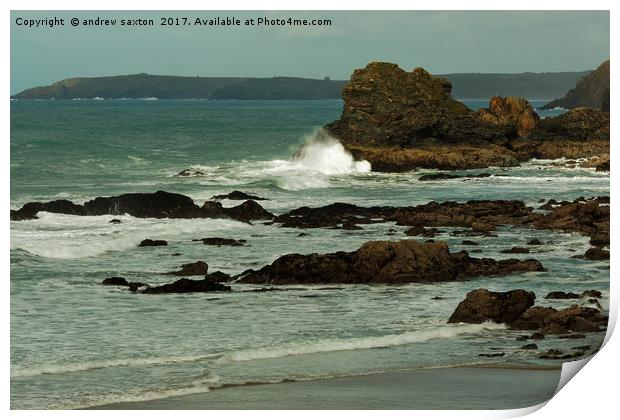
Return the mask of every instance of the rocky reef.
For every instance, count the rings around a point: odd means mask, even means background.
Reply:
[[[42,211],[83,216],[112,215],[128,214],[138,218],[228,218],[243,221],[271,219],[275,216],[264,209],[254,201],[248,200],[237,206],[225,208],[220,202],[212,201],[205,202],[202,207],[195,204],[191,198],[184,195],[162,191],[158,191],[154,193],[132,193],[109,197],[98,197],[81,205],[73,203],[67,200],[57,200],[43,203],[39,202],[29,202],[17,210],[10,210],[10,220],[21,220],[36,219],[38,212]]]
[[[428,227],[462,227],[471,229],[470,233],[483,236],[487,235],[501,225],[526,226],[541,230],[555,230],[578,233],[590,236],[592,245],[609,245],[610,218],[609,197],[602,197],[587,199],[581,197],[571,202],[550,200],[539,208],[547,212],[540,212],[518,200],[473,200],[462,203],[449,201],[441,203],[435,202],[416,206],[400,207],[381,206],[365,207],[342,203],[336,203],[317,208],[301,207],[275,217],[272,222],[279,223],[283,227],[308,228],[343,228],[373,223],[394,222],[398,225],[412,227],[409,231],[414,235],[423,235]]]
[[[273,263],[255,271],[249,270],[241,275],[237,280],[242,283],[265,284],[349,283],[424,283],[465,280],[469,278],[481,276],[503,276],[514,272],[533,271],[546,271],[541,263],[533,259],[524,260],[510,259],[498,261],[490,258],[473,258],[465,251],[450,253],[447,244],[443,242],[421,243],[414,240],[403,240],[399,241],[369,241],[356,251],[306,255],[288,254],[276,259]]]
[[[577,109],[559,117],[541,119],[526,100],[516,97],[492,97],[487,109],[472,111],[451,96],[451,83],[445,79],[433,76],[420,67],[408,73],[392,63],[372,62],[362,69],[355,70],[350,81],[343,89],[344,108],[340,119],[326,126],[328,132],[340,139],[355,158],[369,161],[374,171],[401,172],[418,168],[453,169],[472,169],[493,166],[518,166],[520,162],[531,158],[586,157],[609,153],[609,114],[596,110]]]

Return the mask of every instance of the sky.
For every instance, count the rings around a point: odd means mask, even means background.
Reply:
[[[394,12],[326,11],[256,12],[196,11],[171,12],[146,11],[30,12],[11,11],[11,94],[71,77],[91,77],[141,73],[190,76],[229,76],[252,77],[290,76],[314,78],[348,79],[355,68],[360,68],[372,61],[390,61],[407,70],[422,67],[435,74],[465,72],[496,73],[574,71],[593,69],[609,57],[609,13],[605,11],[401,11]],[[300,27],[282,26],[244,26],[245,19],[260,18],[331,19],[331,26]],[[186,17],[193,24],[196,18],[209,19],[219,16],[239,18],[242,26],[160,26],[161,17]],[[71,18],[94,19],[98,17],[116,19],[116,27],[101,27],[70,26]],[[16,23],[17,19],[41,19],[64,18],[64,26],[27,27]],[[154,19],[154,27],[120,27],[120,19]]]

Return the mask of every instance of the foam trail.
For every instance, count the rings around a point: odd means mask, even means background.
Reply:
[[[424,342],[435,339],[456,337],[462,335],[479,334],[490,330],[505,329],[504,325],[487,322],[480,324],[456,324],[403,333],[382,336],[345,339],[329,339],[319,340],[313,343],[302,343],[291,345],[287,345],[277,348],[268,348],[249,350],[244,350],[228,353],[216,362],[220,363],[230,361],[244,361],[266,359],[326,352],[389,347]]]

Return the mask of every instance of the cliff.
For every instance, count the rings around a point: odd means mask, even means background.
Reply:
[[[163,76],[144,74],[119,76],[86,78],[80,77],[62,80],[47,86],[37,87],[25,90],[12,97],[18,99],[66,99],[99,97],[104,98],[137,98],[156,97],[163,99],[340,99],[342,89],[348,81],[284,77],[262,78],[224,77],[197,77]],[[466,99],[487,99],[495,95],[507,96],[511,95],[532,98],[551,98],[559,96],[575,85],[578,80],[590,72],[563,72],[561,73],[525,73],[503,74],[461,73],[448,74],[441,76],[452,83],[454,97]]]
[[[600,109],[609,113],[610,83],[610,61],[606,60],[595,71],[585,76],[577,82],[576,86],[562,97],[554,100],[544,106],[543,109],[551,109],[558,107],[569,109],[580,107],[588,107]]]

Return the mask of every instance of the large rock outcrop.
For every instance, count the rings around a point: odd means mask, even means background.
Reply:
[[[595,110],[576,110],[565,116],[541,119],[526,100],[518,97],[492,97],[488,107],[474,112],[451,97],[451,82],[431,75],[419,67],[408,73],[392,63],[372,62],[362,69],[357,69],[343,90],[344,108],[340,119],[326,126],[327,131],[338,138],[355,158],[369,161],[374,171],[397,172],[413,170],[417,168],[452,169],[473,169],[491,166],[518,166],[520,161],[532,158],[587,157],[609,153],[609,115]]]
[[[564,97],[556,99],[545,105],[543,109],[552,109],[558,107],[569,109],[581,107],[587,107],[599,109],[609,113],[610,83],[610,59],[600,65],[596,70],[585,76],[577,82],[576,86],[567,93]]]
[[[466,251],[450,253],[447,244],[443,242],[429,243],[420,243],[414,240],[402,240],[397,242],[387,241],[369,241],[356,251],[306,255],[294,254],[285,255],[257,271],[251,270],[241,275],[239,281],[244,283],[265,284],[348,283],[423,283],[464,280],[479,276],[497,276],[523,271],[544,271],[542,264],[536,260],[522,260],[511,259],[498,261],[488,258],[471,258]]]

